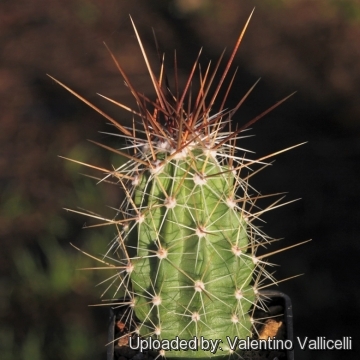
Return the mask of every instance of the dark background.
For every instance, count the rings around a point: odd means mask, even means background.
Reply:
[[[201,62],[204,69],[209,60],[216,61],[224,47],[227,57],[254,5],[256,10],[234,63],[239,69],[228,104],[232,107],[260,76],[261,81],[233,119],[241,125],[295,90],[295,95],[254,126],[251,133],[257,135],[237,145],[256,151],[258,157],[304,141],[309,143],[277,157],[275,164],[254,178],[252,184],[264,193],[288,191],[287,200],[303,198],[297,202],[267,214],[264,230],[273,237],[285,237],[282,247],[313,238],[312,242],[274,257],[278,279],[304,273],[301,277],[280,284],[279,288],[290,296],[293,302],[295,336],[338,338],[353,336],[354,351],[303,352],[296,348],[296,360],[314,360],[356,359],[356,344],[359,340],[360,289],[357,281],[359,252],[358,229],[359,209],[360,51],[360,3],[356,0],[299,0],[225,1],[193,0],[149,1],[145,0],[119,1],[52,0],[4,1],[0,3],[0,145],[0,272],[1,359],[105,359],[108,309],[87,306],[98,303],[105,286],[94,287],[105,277],[103,273],[75,269],[100,265],[70,246],[70,242],[92,254],[103,254],[113,234],[111,229],[100,228],[81,230],[86,218],[66,211],[61,208],[85,208],[106,216],[110,206],[119,206],[120,193],[114,186],[100,185],[80,175],[87,169],[60,159],[58,154],[108,168],[119,160],[86,141],[90,139],[105,142],[110,141],[101,131],[110,130],[106,121],[47,77],[46,72],[59,79],[123,123],[132,120],[129,114],[111,105],[95,94],[100,93],[130,105],[134,103],[102,42],[107,43],[138,90],[153,98],[154,93],[132,29],[129,14],[133,17],[151,61],[158,64],[151,28],[155,30],[170,67],[175,48],[182,82],[190,70],[200,48],[204,46]]]

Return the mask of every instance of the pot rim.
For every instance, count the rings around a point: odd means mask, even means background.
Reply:
[[[284,312],[283,316],[286,323],[286,327],[285,338],[293,343],[293,316],[292,305],[290,297],[284,293],[280,291],[276,290],[263,290],[258,292],[263,296],[281,304],[284,308]],[[110,312],[108,334],[107,356],[107,360],[114,360],[114,347],[115,325],[115,315],[116,317],[115,309],[119,308],[119,306],[110,306]],[[294,360],[294,352],[293,348],[290,350],[286,350],[286,360]],[[275,360],[278,358],[273,358]]]

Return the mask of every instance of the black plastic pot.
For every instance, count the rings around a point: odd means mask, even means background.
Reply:
[[[283,324],[283,340],[289,340],[293,344],[293,323],[292,306],[290,298],[285,294],[281,292],[273,290],[260,291],[262,296],[267,299],[266,304],[269,311],[264,314],[259,311],[255,312],[255,318],[263,318],[264,315],[275,319],[276,318],[280,319]],[[124,307],[115,306],[110,308],[110,314],[108,335],[107,360],[117,360],[120,352],[123,359],[151,359],[151,357],[144,356],[144,358],[133,350],[129,352],[124,346],[122,348],[115,344],[114,340],[116,335],[116,323],[119,318],[119,314],[124,313]],[[269,352],[264,359],[271,360],[294,360],[294,349],[277,352]],[[252,359],[251,355],[244,357],[247,359]]]

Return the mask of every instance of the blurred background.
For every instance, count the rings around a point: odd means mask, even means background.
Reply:
[[[96,181],[83,176],[89,169],[60,159],[59,155],[109,168],[122,160],[86,141],[90,139],[115,146],[113,139],[99,132],[111,129],[104,119],[46,76],[50,74],[81,94],[123,124],[131,122],[131,115],[95,95],[100,93],[129,105],[135,105],[103,42],[107,43],[137,89],[153,99],[154,93],[128,15],[133,17],[151,61],[156,68],[158,62],[152,32],[153,27],[171,70],[174,48],[177,52],[180,80],[185,81],[201,46],[205,47],[200,60],[204,69],[210,60],[216,61],[225,47],[227,59],[240,31],[254,6],[255,12],[234,63],[239,69],[227,106],[233,107],[260,76],[261,81],[234,118],[239,124],[243,124],[292,92],[297,91],[295,95],[255,125],[251,131],[254,136],[237,145],[253,150],[261,156],[304,141],[309,143],[276,158],[275,163],[253,179],[253,185],[264,193],[288,191],[287,200],[303,198],[295,203],[266,214],[264,229],[270,236],[286,238],[279,246],[290,245],[312,238],[312,242],[272,258],[278,279],[305,273],[300,277],[280,284],[278,288],[292,297],[294,313],[294,334],[300,338],[322,336],[333,339],[353,336],[355,351],[301,351],[297,345],[294,353],[297,360],[314,360],[356,359],[356,349],[359,338],[360,290],[358,278],[360,248],[359,235],[360,85],[360,5],[359,0],[219,0],[134,0],[130,1],[62,0],[1,0],[0,5],[0,107],[1,111],[0,134],[0,334],[1,360],[105,359],[107,336],[108,308],[87,306],[98,303],[105,286],[96,286],[104,277],[104,272],[82,271],[76,269],[100,265],[72,247],[69,242],[94,255],[104,254],[115,229],[105,228],[82,229],[89,219],[62,209],[86,209],[107,216],[120,202],[121,195],[116,187],[106,184],[96,185]]]

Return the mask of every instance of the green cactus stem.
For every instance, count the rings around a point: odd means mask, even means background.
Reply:
[[[258,167],[266,167],[266,159],[288,149],[254,160],[249,160],[235,143],[241,139],[243,131],[288,98],[282,100],[236,130],[231,132],[231,119],[255,85],[247,92],[234,109],[226,110],[224,106],[232,81],[219,109],[214,113],[213,107],[249,23],[251,15],[238,39],[218,84],[213,85],[213,80],[218,70],[221,58],[212,70],[210,66],[200,76],[200,87],[195,100],[191,99],[190,85],[198,65],[199,56],[196,60],[183,92],[175,88],[176,97],[165,85],[165,68],[162,62],[158,77],[151,67],[134,23],[134,29],[157,96],[155,103],[136,90],[112,54],[115,63],[138,104],[139,110],[133,110],[108,98],[103,97],[129,111],[139,119],[133,128],[121,125],[79,95],[56,80],[60,84],[107,118],[120,132],[128,144],[121,151],[97,144],[128,159],[125,163],[114,170],[97,169],[107,172],[105,178],[114,178],[124,190],[125,198],[115,219],[106,219],[106,224],[115,224],[117,235],[104,259],[113,257],[115,274],[112,278],[117,304],[128,304],[136,325],[133,332],[146,339],[171,340],[178,337],[187,341],[205,339],[219,340],[219,347],[215,353],[205,349],[175,351],[162,349],[159,354],[167,358],[202,358],[239,356],[229,345],[227,339],[251,337],[255,333],[253,309],[265,307],[258,290],[277,282],[266,268],[268,257],[274,253],[258,256],[257,249],[273,241],[255,224],[263,213],[279,206],[281,198],[261,211],[257,203],[264,196],[251,187],[249,179]]]

